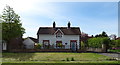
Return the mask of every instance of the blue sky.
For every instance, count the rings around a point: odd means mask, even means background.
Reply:
[[[28,36],[37,38],[37,35],[36,35],[39,28],[40,27],[52,27],[53,21],[57,22],[56,23],[56,26],[61,27],[61,26],[66,27],[69,20],[71,23],[71,27],[80,27],[81,31],[86,33],[90,35],[94,35],[99,34],[103,31],[107,32],[108,35],[113,34],[119,35],[118,34],[118,2],[30,2],[32,3],[25,5],[27,6],[19,6],[19,8],[13,6],[13,10],[15,8],[16,13],[18,13],[21,17],[21,21],[23,25],[23,26],[26,30],[26,32],[23,37],[28,37]],[[25,4],[24,2],[23,5]]]

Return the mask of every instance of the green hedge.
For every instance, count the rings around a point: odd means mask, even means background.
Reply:
[[[95,37],[97,38],[92,38],[88,39],[88,44],[87,42],[88,46],[88,47],[97,48],[102,48],[102,44],[106,44],[108,46],[110,42],[110,39],[107,37]]]

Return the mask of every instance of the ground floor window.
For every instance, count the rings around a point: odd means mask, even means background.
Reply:
[[[44,49],[48,49],[50,45],[49,42],[49,40],[43,40],[43,45]]]
[[[56,47],[58,48],[62,48],[62,41],[56,41]]]

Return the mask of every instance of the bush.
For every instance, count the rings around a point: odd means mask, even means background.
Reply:
[[[120,40],[115,40],[116,44],[115,45],[116,48],[119,48],[120,46]]]
[[[71,61],[75,61],[73,57],[72,56]]]
[[[110,49],[120,49],[120,40],[111,40]]]
[[[81,42],[81,48],[82,50],[85,49],[85,44],[82,40]]]
[[[102,44],[106,44],[108,47],[109,42],[110,44],[110,39],[107,37],[98,37],[96,38],[92,38],[88,39],[88,47],[97,48],[102,48]]]
[[[38,43],[35,47],[37,49],[41,49],[42,45],[43,44]]]
[[[66,58],[67,61],[69,61],[69,58]]]

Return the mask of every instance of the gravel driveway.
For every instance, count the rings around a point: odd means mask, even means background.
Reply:
[[[99,54],[112,57],[118,59],[116,60],[120,60],[120,53],[97,53]]]

